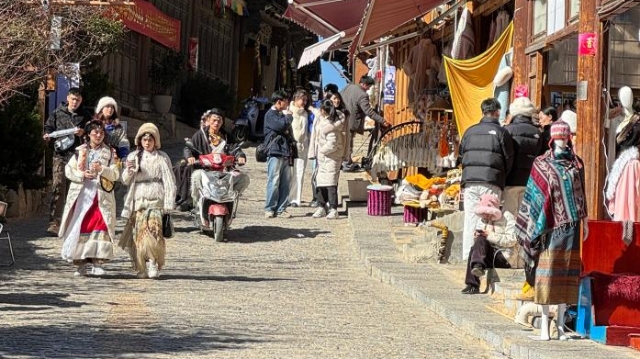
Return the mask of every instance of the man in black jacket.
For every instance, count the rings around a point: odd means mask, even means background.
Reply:
[[[507,178],[513,163],[513,145],[511,136],[498,122],[501,106],[496,99],[490,98],[483,101],[481,105],[483,116],[479,123],[468,128],[464,134],[460,146],[460,155],[462,159],[462,182],[465,216],[463,234],[463,260],[467,259],[470,249],[474,242],[473,235],[480,218],[475,213],[475,208],[483,194],[493,194],[501,198]]]
[[[533,123],[533,118],[538,112],[533,103],[526,97],[521,97],[514,100],[510,106],[509,111],[512,116],[511,124],[504,126],[513,139],[514,155],[514,162],[513,167],[507,178],[504,196],[504,208],[512,213],[517,213],[529,176],[535,158],[544,152],[542,141],[542,134],[538,126]]]
[[[71,88],[68,93],[67,98],[67,103],[63,103],[57,108],[53,112],[45,123],[43,139],[48,142],[52,138],[55,142],[52,165],[52,194],[49,213],[49,221],[47,232],[50,236],[58,236],[60,222],[67,193],[67,180],[65,174],[65,166],[75,151],[75,148],[81,144],[81,138],[84,133],[84,126],[90,120],[91,115],[80,107],[82,102],[82,96],[79,88]],[[49,135],[55,132],[62,130],[70,130],[75,129],[71,135],[60,137],[53,137]]]
[[[264,119],[264,132],[265,134],[264,143],[267,148],[267,185],[265,209],[265,218],[272,218],[276,216],[286,218],[292,217],[286,210],[288,203],[291,175],[292,155],[291,151],[292,137],[292,133],[291,124],[293,120],[292,113],[288,110],[289,106],[289,98],[287,93],[283,91],[275,91],[272,95],[271,100],[273,104],[270,110],[266,112]]]

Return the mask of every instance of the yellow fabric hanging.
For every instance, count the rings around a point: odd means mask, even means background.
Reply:
[[[481,104],[483,100],[493,97],[494,88],[493,81],[505,53],[511,48],[513,33],[513,22],[511,22],[497,41],[485,52],[473,58],[464,60],[455,60],[445,56],[444,60],[447,79],[457,125],[461,137],[467,128],[479,122],[482,117]]]

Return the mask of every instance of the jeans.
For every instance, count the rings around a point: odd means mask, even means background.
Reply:
[[[291,177],[291,168],[289,165],[289,157],[269,157],[267,163],[267,184],[265,210],[266,212],[283,213],[288,205],[288,200]]]
[[[502,190],[497,186],[485,183],[470,183],[464,189],[463,197],[464,199],[464,216],[463,239],[463,247],[462,260],[468,258],[470,250],[474,242],[474,235],[477,224],[481,219],[475,212],[475,207],[480,201],[480,197],[485,194],[496,194],[501,200],[502,196]]]

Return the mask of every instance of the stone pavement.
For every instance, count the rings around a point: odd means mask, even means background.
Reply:
[[[125,253],[117,249],[114,261],[106,264],[106,276],[74,278],[72,266],[60,259],[61,238],[43,237],[46,217],[6,223],[12,233],[17,262],[16,266],[0,269],[0,358],[365,358],[503,358],[473,337],[462,333],[446,319],[441,318],[395,290],[370,278],[355,255],[348,219],[335,220],[311,219],[312,208],[294,208],[292,219],[264,219],[262,211],[266,172],[265,165],[250,163],[247,167],[253,182],[240,205],[234,228],[228,234],[229,243],[217,243],[196,231],[185,214],[175,214],[176,237],[167,241],[167,265],[159,280],[136,280]],[[174,156],[180,153],[181,146],[166,141],[163,148]],[[360,223],[376,231],[379,223],[370,220]],[[0,241],[0,262],[6,259],[5,244]],[[360,253],[365,253],[360,241]]]
[[[500,306],[495,298],[488,295],[464,295],[459,292],[464,286],[464,264],[437,264],[435,256],[419,263],[411,263],[403,259],[398,243],[403,243],[398,233],[404,233],[408,236],[414,235],[415,231],[403,230],[402,207],[392,207],[392,216],[378,217],[368,217],[366,207],[349,207],[349,219],[352,230],[352,236],[361,261],[366,267],[369,274],[376,280],[389,285],[428,309],[453,323],[470,337],[481,340],[496,351],[514,359],[537,359],[578,358],[582,359],[623,358],[640,358],[639,352],[628,348],[605,346],[586,339],[578,339],[562,342],[555,340],[545,342],[533,341],[527,336],[540,334],[513,322],[513,317],[506,317],[495,308]],[[521,283],[523,277],[517,281]]]

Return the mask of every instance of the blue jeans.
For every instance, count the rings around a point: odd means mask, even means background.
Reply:
[[[265,211],[279,214],[285,211],[288,204],[288,200],[291,177],[291,167],[288,158],[276,157],[269,157],[267,163],[267,185]]]

